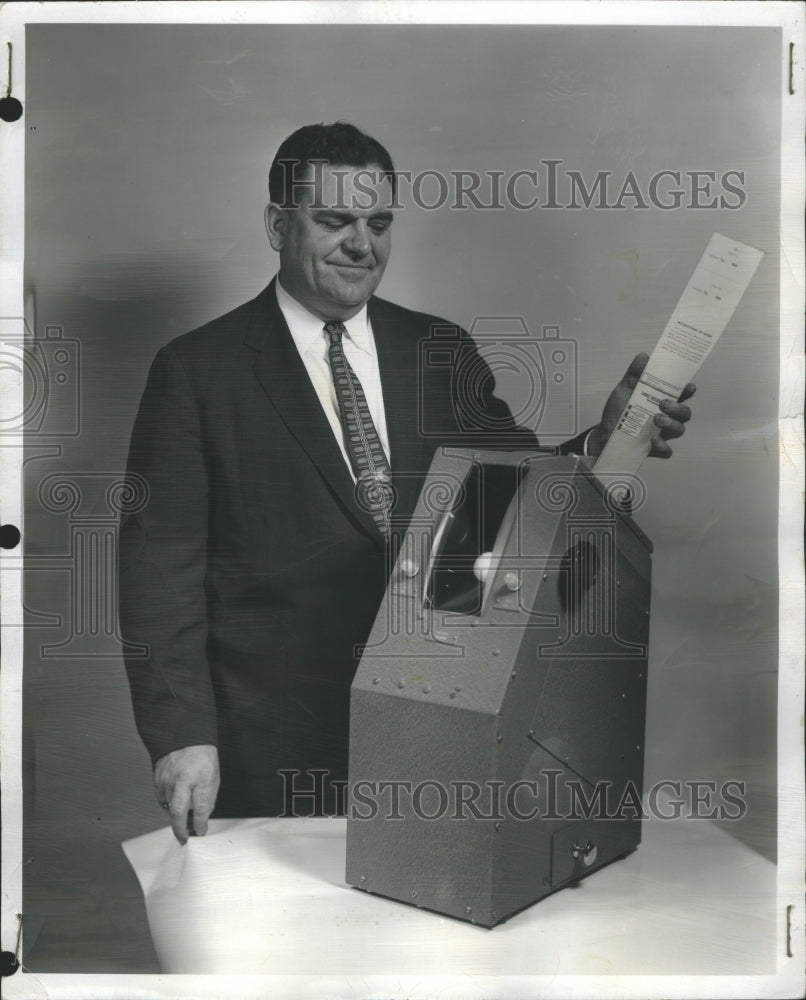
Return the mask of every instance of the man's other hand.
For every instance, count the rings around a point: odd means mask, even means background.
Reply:
[[[154,784],[160,805],[167,809],[175,836],[181,845],[186,844],[189,834],[189,810],[193,811],[192,824],[193,832],[201,837],[206,834],[209,817],[214,807],[220,783],[220,775],[217,748],[211,745],[194,745],[171,752],[158,760],[154,767]]]
[[[598,456],[612,433],[649,359],[649,354],[641,353],[634,358],[626,373],[610,395],[603,410],[601,422],[592,432],[588,441],[587,451],[590,455]],[[684,401],[692,396],[696,390],[694,384],[688,383],[677,401],[667,400],[661,403],[661,412],[654,417],[657,431],[652,438],[651,457],[668,458],[673,454],[668,441],[683,435],[685,427],[691,416],[691,411]]]

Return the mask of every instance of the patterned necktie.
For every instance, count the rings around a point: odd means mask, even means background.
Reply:
[[[345,332],[344,324],[338,321],[330,321],[323,328],[329,344],[328,349],[329,362],[338,405],[346,449],[356,481],[356,494],[359,505],[370,512],[382,535],[388,538],[390,533],[390,515],[394,500],[390,466],[373,422],[362,386],[344,354],[342,339]]]

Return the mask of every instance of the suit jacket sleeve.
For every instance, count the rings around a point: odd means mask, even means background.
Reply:
[[[208,486],[199,409],[185,370],[170,344],[158,354],[152,366],[132,434],[128,468],[143,477],[148,487],[148,501],[141,511],[122,520],[120,534],[120,618],[124,639],[147,646],[146,657],[127,656],[126,665],[137,727],[153,761],[182,746],[217,743],[215,700],[206,656],[207,616],[205,584],[208,525]]]
[[[450,426],[446,428],[442,440],[443,444],[475,448],[535,449],[540,447],[538,437],[534,431],[517,423],[508,404],[494,393],[495,377],[468,333],[460,331],[460,346],[456,364],[453,368],[450,390]],[[588,430],[580,434],[556,447],[540,448],[558,454],[582,454]]]

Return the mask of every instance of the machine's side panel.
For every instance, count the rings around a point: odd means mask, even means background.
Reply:
[[[351,796],[348,802],[347,882],[364,890],[462,919],[490,926],[490,885],[494,820],[477,820],[461,800],[470,798],[476,788],[484,790],[492,772],[495,741],[495,717],[442,704],[429,704],[393,695],[378,695],[354,687],[351,704],[351,731],[361,736],[351,740],[350,756]],[[476,797],[476,808],[484,804]]]

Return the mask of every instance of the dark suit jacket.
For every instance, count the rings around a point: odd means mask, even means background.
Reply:
[[[370,516],[356,505],[352,479],[279,309],[273,283],[253,300],[164,347],[154,360],[133,431],[128,468],[146,479],[150,493],[146,508],[122,521],[120,537],[120,599],[123,636],[150,648],[147,659],[129,658],[127,666],[138,730],[154,761],[176,748],[213,743],[219,747],[222,781],[215,816],[273,815],[284,810],[280,769],[327,769],[334,780],[346,780],[349,689],[356,665],[354,647],[366,639],[386,587],[389,553]],[[403,520],[413,508],[437,444],[490,444],[488,431],[460,426],[452,367],[430,369],[420,383],[420,344],[441,321],[373,297],[368,307],[377,347],[397,500],[395,516]],[[507,405],[492,395],[492,379],[481,379],[482,402],[498,431],[510,429],[506,443],[526,448],[538,445],[532,432],[516,429]],[[479,363],[472,341],[463,333],[461,349]]]

